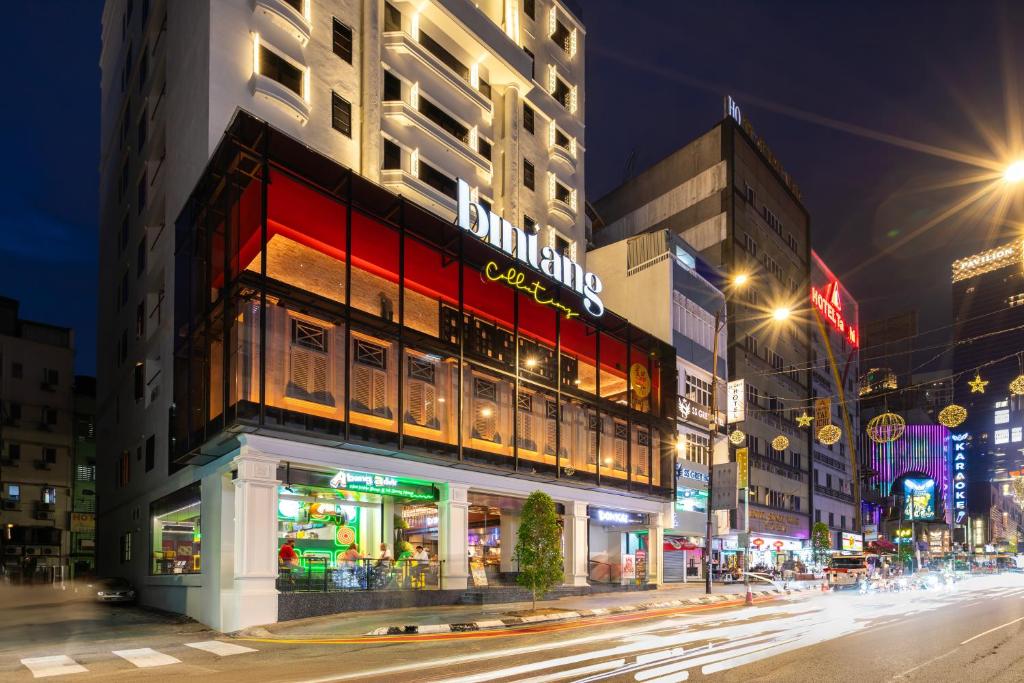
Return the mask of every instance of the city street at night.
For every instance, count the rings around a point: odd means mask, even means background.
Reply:
[[[0,290],[0,681],[278,683],[891,682],[1024,682],[1024,0],[656,0],[37,0],[7,4],[3,50],[8,96],[0,110]]]
[[[8,627],[0,657],[0,677],[12,681],[59,674],[67,681],[170,681],[213,674],[223,681],[269,681],[295,683],[326,683],[333,681],[547,682],[552,681],[672,681],[693,680],[740,681],[855,680],[867,682],[901,680],[940,681],[984,680],[1019,681],[1024,674],[1018,651],[1024,646],[1024,577],[1003,575],[968,579],[949,589],[862,595],[858,592],[795,594],[751,607],[731,607],[673,614],[667,612],[496,632],[396,638],[331,638],[283,633],[272,638],[224,637],[195,625],[164,623],[153,617],[130,618],[141,628],[136,636],[107,622],[110,606],[90,608],[96,623],[64,642],[67,626],[57,625],[36,631],[31,640],[7,641]],[[27,667],[20,662],[63,656],[62,665],[77,671],[59,671],[53,658]],[[132,608],[116,608],[123,618]]]

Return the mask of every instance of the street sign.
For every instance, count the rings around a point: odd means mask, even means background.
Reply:
[[[737,487],[737,463],[725,463],[713,466],[712,487],[711,499],[712,509],[720,510],[736,509],[738,500]]]
[[[727,419],[728,423],[732,424],[744,421],[745,417],[745,379],[731,380],[727,385]]]
[[[746,489],[749,485],[749,472],[748,449],[745,447],[736,449],[737,479],[737,487],[741,489]]]

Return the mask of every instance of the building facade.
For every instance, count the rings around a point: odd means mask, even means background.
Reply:
[[[814,522],[828,524],[835,550],[844,550],[844,534],[862,534],[858,514],[860,509],[856,449],[860,433],[860,410],[858,398],[860,371],[859,357],[860,333],[857,302],[817,254],[812,251],[811,286],[811,310],[816,322],[812,333],[814,341],[811,372],[814,395],[814,410],[807,413],[815,420],[810,424],[814,434],[813,448]],[[837,434],[822,435],[822,429],[831,424],[841,431]]]
[[[809,556],[806,551],[814,492],[811,476],[811,431],[798,427],[795,419],[810,403],[811,327],[807,319],[793,319],[780,324],[769,323],[773,309],[802,307],[810,295],[810,222],[797,186],[729,97],[725,117],[708,132],[593,203],[599,220],[594,227],[594,240],[600,246],[642,233],[667,229],[677,234],[728,277],[744,273],[752,278],[749,286],[727,292],[727,357],[730,381],[743,380],[744,420],[728,427],[744,432],[750,460],[750,524],[759,563],[774,565]]]
[[[671,526],[665,530],[664,557],[664,581],[698,580],[703,576],[707,518],[709,470],[712,464],[729,462],[725,430],[717,429],[712,445],[709,424],[714,420],[724,427],[728,373],[724,319],[720,325],[717,363],[713,360],[716,315],[725,315],[725,301],[720,274],[674,232],[662,230],[636,236],[590,251],[587,265],[600,274],[605,286],[605,300],[612,308],[632,310],[632,322],[675,347],[677,383],[675,401],[676,436],[675,499]],[[716,564],[724,564],[726,538],[716,540]],[[722,510],[722,522],[714,525],[724,536],[730,536],[728,511]],[[712,417],[711,395],[713,372],[717,377],[716,419]],[[635,306],[642,299],[644,306]]]
[[[1024,500],[1024,487],[1020,483],[1024,467],[1024,385],[1024,356],[1024,241],[1016,240],[958,260],[952,264],[952,286],[954,321],[954,341],[952,387],[954,401],[966,409],[966,421],[956,429],[965,436],[963,449],[966,481],[966,514],[956,514],[957,540],[974,555],[1003,551],[1016,544],[1019,514],[1008,510],[1007,500]]]
[[[175,261],[175,222],[225,133],[240,111],[247,111],[332,161],[450,221],[456,215],[457,179],[465,179],[475,202],[536,236],[538,246],[549,247],[583,265],[585,236],[584,197],[585,32],[578,10],[566,2],[487,3],[447,0],[425,4],[373,0],[339,3],[310,0],[230,0],[189,4],[152,0],[108,0],[103,13],[101,65],[101,183],[100,288],[97,420],[101,557],[112,557],[101,573],[123,573],[119,560],[132,556],[129,531],[142,534],[150,500],[174,471],[171,423],[175,418],[175,311],[178,300]],[[286,241],[278,238],[271,248],[269,277],[283,276],[275,268],[297,254],[277,251]]]
[[[76,375],[74,381],[73,470],[72,497],[70,527],[69,569],[71,578],[80,578],[93,575],[95,571],[96,463],[96,439],[95,428],[96,406],[96,379],[90,376]]]
[[[70,329],[19,318],[19,302],[0,298],[0,478],[2,542],[3,573],[16,582],[45,582],[66,578],[70,549],[69,527],[73,484],[73,334]]]

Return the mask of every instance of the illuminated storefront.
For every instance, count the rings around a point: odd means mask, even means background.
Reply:
[[[408,543],[419,545],[444,564],[445,588],[467,585],[470,560],[489,566],[491,577],[509,570],[520,502],[532,489],[548,490],[564,515],[568,581],[587,581],[587,508],[593,505],[638,516],[660,535],[661,517],[674,493],[674,349],[600,305],[601,283],[568,258],[542,261],[533,269],[530,253],[514,248],[523,231],[510,225],[499,245],[388,192],[241,112],[178,222],[174,450],[170,469],[216,463],[224,456],[260,458],[272,459],[277,543],[293,538],[303,566],[336,564],[353,543],[362,557],[376,557],[383,542],[394,556]],[[236,481],[260,481],[262,475],[238,476]]]

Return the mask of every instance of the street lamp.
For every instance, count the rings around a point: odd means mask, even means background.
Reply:
[[[782,321],[786,320],[790,317],[792,312],[789,307],[778,307],[772,311],[772,316],[773,320],[778,321]]]
[[[1009,164],[1004,171],[1003,176],[1004,181],[1010,184],[1017,184],[1024,180],[1024,159],[1020,159]]]

